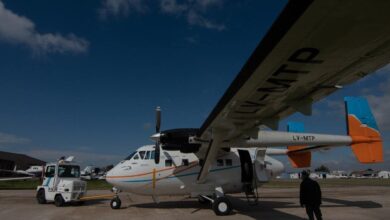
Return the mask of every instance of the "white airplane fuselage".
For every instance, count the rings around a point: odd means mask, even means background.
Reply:
[[[225,193],[238,193],[243,192],[244,184],[242,177],[242,163],[238,152],[238,148],[232,148],[230,152],[222,153],[213,163],[211,167],[205,183],[197,184],[197,178],[201,168],[199,160],[194,153],[182,153],[179,151],[162,151],[160,161],[157,165],[152,157],[154,146],[145,146],[138,149],[133,156],[122,161],[107,173],[106,180],[108,182],[120,190],[142,195],[151,195],[155,196],[162,195],[187,195],[196,196],[201,194],[208,195],[214,193],[216,187],[222,187]],[[256,148],[244,149],[249,152],[251,162],[255,165],[251,167],[253,181],[257,181],[258,186],[267,181],[275,177],[284,171],[284,167],[282,163],[269,156],[265,156],[263,165],[256,164]]]

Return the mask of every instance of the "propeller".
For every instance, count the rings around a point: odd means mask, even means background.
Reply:
[[[156,110],[156,133],[159,137],[160,135],[160,131],[161,119],[161,111],[160,107],[157,107]],[[154,159],[156,164],[158,164],[160,161],[160,150],[161,152],[160,146],[160,142],[159,138],[157,140],[156,138],[155,149],[155,155]]]

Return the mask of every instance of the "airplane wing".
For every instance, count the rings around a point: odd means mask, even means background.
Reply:
[[[0,181],[20,180],[33,179],[35,176],[26,172],[22,172],[18,171],[8,170],[0,169]]]
[[[202,125],[197,135],[202,140],[212,140],[205,151],[205,160],[204,167],[198,177],[198,181],[204,179],[207,174],[208,167],[216,155],[217,149],[220,143],[237,139],[250,137],[257,138],[258,126],[264,125],[277,130],[278,121],[296,112],[300,112],[310,116],[312,104],[346,85],[356,81],[389,63],[390,59],[390,15],[387,11],[390,7],[390,1],[382,0],[367,1],[363,0],[290,0],[284,9],[215,107]]]
[[[31,177],[14,177],[10,178],[12,177],[8,178],[0,178],[0,181],[9,181],[20,180],[24,180],[33,179],[33,177],[29,176]]]

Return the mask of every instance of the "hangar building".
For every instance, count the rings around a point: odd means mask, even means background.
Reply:
[[[15,166],[17,170],[25,170],[29,168],[30,166],[35,165],[44,165],[47,163],[46,162],[26,155],[22,154],[0,151],[0,170],[14,170]]]

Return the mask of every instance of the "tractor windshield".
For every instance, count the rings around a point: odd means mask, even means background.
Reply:
[[[76,165],[60,165],[58,169],[58,176],[61,177],[75,178],[79,178],[80,176],[80,167]]]

